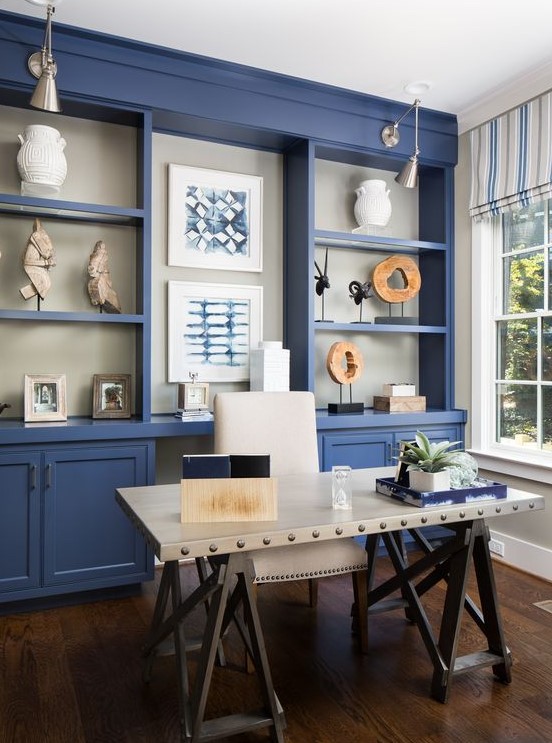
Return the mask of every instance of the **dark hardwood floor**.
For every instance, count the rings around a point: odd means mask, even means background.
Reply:
[[[495,570],[506,636],[514,660],[512,684],[503,685],[493,679],[491,669],[480,670],[455,678],[449,702],[445,706],[429,698],[431,666],[417,629],[406,621],[401,610],[370,617],[370,653],[360,657],[350,631],[351,582],[348,576],[329,577],[320,584],[318,610],[308,608],[306,586],[297,582],[259,589],[259,605],[275,687],[287,715],[286,743],[550,743],[552,739],[552,615],[533,603],[552,599],[552,585],[498,564]],[[174,660],[172,656],[157,659],[149,686],[143,682],[140,649],[150,621],[156,583],[146,585],[141,596],[0,617],[0,743],[178,743],[179,733]],[[256,676],[243,673],[243,651],[236,634],[230,633],[225,642],[228,667],[216,669],[207,716],[249,709],[258,695]],[[480,636],[467,616],[462,626],[461,653],[481,647]],[[439,586],[423,598],[430,620],[438,619],[443,592]],[[232,737],[234,743],[252,743],[269,739],[266,731]],[[183,584],[196,584],[194,565],[181,567]],[[204,615],[199,611],[188,624],[200,626]],[[388,568],[382,558],[378,574],[383,576]]]

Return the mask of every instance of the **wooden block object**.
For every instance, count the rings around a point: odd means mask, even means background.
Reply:
[[[390,383],[383,385],[382,394],[384,396],[415,396],[416,389],[414,384],[404,383]]]
[[[412,412],[425,411],[426,407],[426,400],[425,396],[374,396],[374,400],[373,404],[374,410],[389,412]]]
[[[242,521],[272,521],[278,519],[277,488],[277,478],[259,477],[261,478],[227,478],[185,479],[181,480],[181,523],[235,522]]]

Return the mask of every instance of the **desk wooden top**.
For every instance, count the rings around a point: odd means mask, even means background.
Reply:
[[[544,509],[544,497],[509,488],[506,499],[473,502],[453,505],[418,508],[377,493],[375,489],[375,478],[394,476],[395,467],[356,470],[352,472],[353,508],[347,511],[334,510],[331,506],[331,472],[278,477],[278,521],[206,523],[183,524],[180,520],[180,483],[117,489],[116,496],[118,503],[154,549],[156,556],[162,561],[289,545],[434,525],[438,525]]]

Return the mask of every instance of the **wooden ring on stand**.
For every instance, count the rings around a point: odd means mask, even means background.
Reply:
[[[394,255],[386,259],[377,265],[374,269],[372,277],[372,287],[378,298],[389,303],[401,303],[409,300],[415,297],[421,289],[421,276],[417,265],[411,257],[399,255]],[[391,276],[397,269],[402,276],[404,283],[404,288],[398,289],[389,287],[388,282]]]
[[[364,363],[362,355],[359,348],[355,344],[348,342],[336,342],[331,347],[327,355],[326,366],[329,375],[333,381],[339,384],[351,384],[362,376]],[[346,368],[343,368],[342,361],[345,356]]]

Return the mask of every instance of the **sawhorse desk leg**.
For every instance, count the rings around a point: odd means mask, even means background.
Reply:
[[[503,683],[510,683],[512,661],[511,654],[505,641],[491,559],[488,547],[489,536],[488,528],[483,520],[472,522],[469,532],[469,539],[465,549],[451,557],[448,578],[448,584],[439,637],[439,649],[446,666],[444,673],[436,668],[432,679],[432,694],[438,701],[447,702],[453,677],[474,669],[491,666],[495,677]],[[464,606],[486,638],[488,646],[485,650],[462,656],[457,655],[460,626]],[[466,593],[466,586],[470,557],[473,561],[481,606],[480,611]]]
[[[269,728],[270,739],[275,743],[283,743],[285,722],[283,711],[274,690],[252,584],[252,566],[246,553],[229,554],[186,600],[181,597],[177,562],[165,564],[150,634],[144,649],[146,662],[155,654],[157,646],[172,633],[174,638],[179,686],[179,697],[181,721],[181,738],[183,743],[197,743],[234,735],[250,730]],[[261,710],[205,720],[206,705],[220,641],[231,622],[234,622],[257,671],[264,705]],[[188,679],[186,649],[182,620],[200,603],[208,605],[207,617],[195,680],[191,690]],[[170,591],[172,598],[172,612],[167,618],[163,618]],[[245,620],[238,614],[242,605]]]
[[[408,619],[417,624],[434,668],[431,690],[432,696],[442,703],[447,702],[453,677],[473,669],[491,665],[495,676],[505,684],[511,681],[511,654],[505,643],[491,560],[488,548],[488,529],[482,519],[448,526],[455,533],[450,539],[434,549],[419,535],[413,534],[424,551],[424,555],[410,565],[400,540],[391,532],[367,536],[367,548],[369,560],[368,579],[368,605],[371,612],[403,607]],[[464,607],[487,639],[489,649],[462,656],[457,655],[462,616]],[[438,640],[435,636],[421,601],[421,596],[441,580],[446,580],[447,587]],[[394,577],[375,587],[375,561],[380,538],[386,547],[395,571]],[[473,559],[481,606],[481,611],[466,593],[469,567]],[[382,600],[397,589],[401,591],[402,599]],[[418,583],[413,582],[423,575]]]

